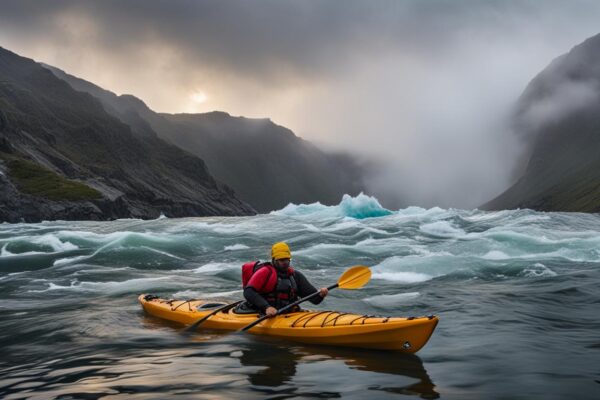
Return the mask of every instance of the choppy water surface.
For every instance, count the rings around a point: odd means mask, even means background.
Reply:
[[[0,313],[2,353],[0,360],[0,398],[31,398],[163,398],[177,394],[181,398],[388,398],[396,396],[467,399],[494,398],[515,399],[600,398],[600,215],[539,213],[526,210],[495,212],[410,208],[390,213],[378,207],[374,200],[360,196],[330,208],[318,205],[290,206],[273,214],[239,218],[200,218],[90,222],[52,222],[36,224],[0,224]],[[331,285],[347,267],[358,263],[372,266],[373,280],[361,291],[334,291],[319,308],[383,315],[439,315],[442,319],[429,343],[415,357],[385,352],[309,346],[249,336],[202,332],[190,337],[181,334],[181,327],[144,315],[135,297],[142,292],[174,298],[210,298],[228,301],[240,299],[240,265],[245,261],[267,258],[271,243],[282,240],[291,244],[295,267],[301,269],[316,285]]]

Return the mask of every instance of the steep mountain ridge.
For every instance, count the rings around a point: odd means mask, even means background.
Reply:
[[[57,76],[70,84],[74,89],[87,92],[99,99],[107,111],[132,127],[139,134],[147,134],[150,130],[160,137],[203,159],[214,176],[233,188],[240,198],[249,203],[260,212],[266,212],[284,207],[289,203],[310,203],[319,201],[325,204],[338,204],[344,194],[356,194],[365,190],[363,167],[349,155],[326,153],[309,142],[298,137],[289,129],[275,124],[268,119],[234,117],[224,112],[217,111],[199,114],[167,114],[154,112],[142,101],[130,95],[118,95],[53,67],[47,66]]]
[[[68,84],[34,61],[0,48],[0,221],[16,222],[21,220],[32,222],[44,219],[110,219],[126,217],[155,218],[162,213],[168,216],[215,215],[245,215],[254,213],[252,207],[236,198],[233,191],[213,178],[202,160],[162,140],[141,120],[133,128],[106,112],[104,106],[95,97],[74,89]],[[100,197],[94,196],[77,201],[52,197],[38,187],[32,187],[33,179],[22,174],[29,162],[59,182],[78,182],[100,193]],[[25,176],[26,180],[19,181],[16,176]]]
[[[517,132],[529,149],[528,163],[522,175],[515,184],[499,196],[481,207],[485,209],[529,208],[544,211],[565,211],[600,212],[600,35],[596,35],[575,47],[568,53],[557,58],[530,82],[518,102],[514,124]]]

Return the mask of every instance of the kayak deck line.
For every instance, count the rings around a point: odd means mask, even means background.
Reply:
[[[321,311],[314,314],[300,316],[292,323],[291,327],[300,327],[295,324],[299,324],[302,320],[306,319],[302,327],[306,327],[306,324],[312,319],[322,314],[328,314],[325,317],[321,327],[326,327],[330,323],[334,323],[330,326],[335,326],[338,319],[343,316],[352,315],[349,313],[334,311]],[[160,299],[160,303],[165,303],[171,305],[171,311],[175,311],[184,304],[188,304],[188,308],[190,312],[195,312],[199,309],[192,309],[191,302],[205,303],[197,308],[203,308],[203,311],[225,305],[227,303],[206,303],[201,299],[178,300],[174,299]],[[390,316],[386,317],[373,315],[366,315],[366,314],[358,317],[349,323],[352,324],[357,320],[362,320],[362,324],[364,324],[366,319],[373,318],[384,319],[377,322],[384,323],[388,322],[391,317]],[[152,297],[159,298],[151,295],[145,295],[144,299],[147,300],[152,299]],[[410,317],[404,317],[408,320],[411,320],[422,317],[408,316]],[[177,306],[173,307],[173,302],[180,302]],[[337,314],[334,318],[328,320],[329,316]],[[435,315],[430,315],[426,318],[432,319]]]
[[[284,314],[264,320],[247,331],[252,334],[272,336],[305,343],[392,350],[414,353],[426,344],[433,332],[439,320],[437,316],[407,317],[387,317],[357,314],[335,311],[321,311],[301,310]],[[214,313],[218,307],[222,307],[228,303],[218,303],[197,299],[184,300],[164,299],[149,295],[140,295],[138,299],[146,312],[151,315],[168,320],[190,325],[213,312],[212,316],[202,323],[204,328],[219,330],[237,330],[260,317],[258,313],[246,314],[238,314],[232,309],[227,309]]]
[[[348,315],[354,315],[349,313],[334,311],[322,311],[315,314],[311,314],[300,316],[292,323],[291,327],[300,327],[301,322],[304,322],[301,327],[305,328],[308,323],[314,318],[319,316],[322,314],[326,314],[323,319],[323,322],[321,323],[321,327],[332,326],[336,326],[336,324],[341,317]],[[392,317],[385,317],[373,315],[360,315],[353,320],[348,324],[353,325],[357,321],[363,321],[360,323],[364,325],[366,320],[372,318],[376,318],[379,320],[378,323],[387,323]],[[424,318],[422,317],[416,317],[412,316],[410,317],[406,317],[407,320],[413,320],[417,318]],[[426,317],[431,319],[435,316],[431,315]],[[327,319],[333,315],[335,316],[331,319]]]

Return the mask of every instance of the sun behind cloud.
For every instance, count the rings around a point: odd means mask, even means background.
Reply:
[[[204,91],[200,90],[195,90],[189,94],[183,108],[183,112],[190,113],[195,113],[204,112],[205,110],[203,109],[206,104],[208,100],[208,95]]]
[[[208,96],[204,92],[200,91],[195,91],[190,95],[190,99],[194,102],[200,104],[204,103],[208,100]]]

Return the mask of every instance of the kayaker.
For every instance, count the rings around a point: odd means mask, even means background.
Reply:
[[[279,309],[295,301],[300,297],[304,297],[316,292],[317,290],[302,273],[290,267],[291,253],[288,245],[282,241],[273,245],[271,251],[271,262],[263,263],[256,262],[243,265],[244,296],[247,301],[240,306],[240,311],[260,312],[268,316],[275,316]],[[319,295],[309,300],[314,304],[319,304],[328,294],[328,288],[318,288]]]

